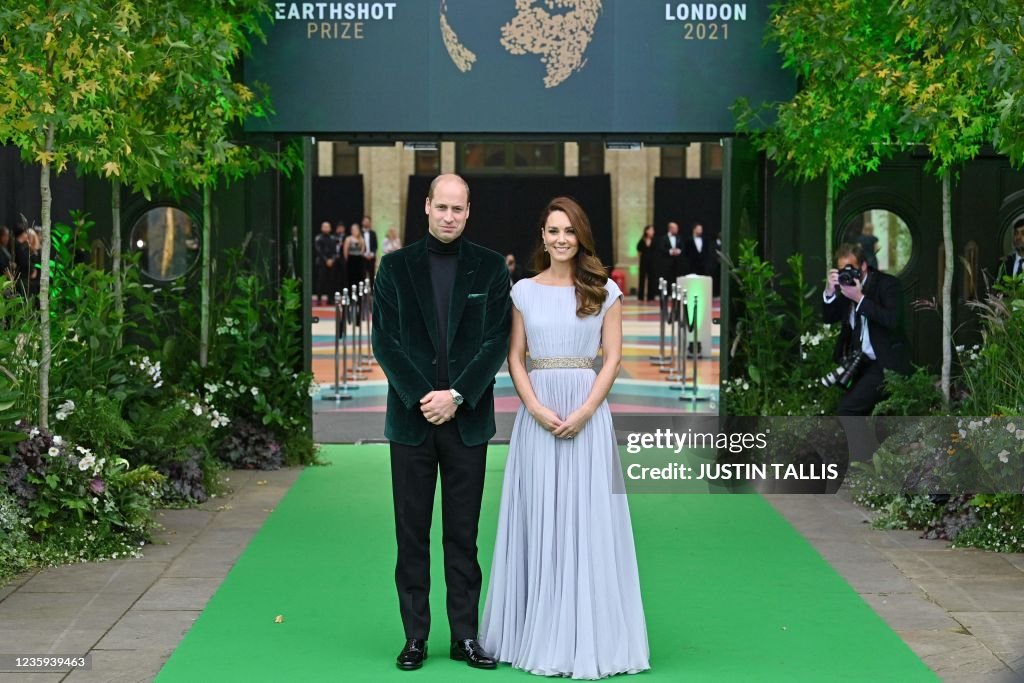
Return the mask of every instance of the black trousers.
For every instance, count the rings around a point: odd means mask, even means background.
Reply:
[[[870,361],[863,369],[859,377],[854,384],[840,399],[837,412],[838,416],[865,416],[871,414],[875,406],[884,397],[883,386],[884,378],[883,369],[880,363],[876,361]]]
[[[652,300],[656,298],[657,294],[657,273],[655,268],[651,265],[641,262],[639,268],[637,295],[637,300]]]
[[[486,461],[486,444],[470,447],[464,446],[454,420],[432,428],[425,442],[418,446],[390,444],[392,481],[398,553],[395,576],[401,614],[406,638],[428,638],[430,626],[429,590],[430,586],[430,528],[438,470],[441,476],[443,546],[448,620],[453,641],[477,637],[479,604],[482,577],[477,555],[477,537]]]

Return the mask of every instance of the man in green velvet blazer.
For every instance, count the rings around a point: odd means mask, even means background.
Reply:
[[[383,257],[376,277],[373,311],[373,350],[389,382],[385,434],[390,441],[397,546],[396,581],[406,641],[396,663],[401,670],[418,669],[424,662],[430,622],[429,597],[429,536],[438,471],[441,477],[445,573],[452,657],[477,668],[495,668],[495,662],[476,642],[481,580],[476,541],[484,478],[487,441],[495,434],[493,395],[494,378],[507,355],[511,320],[508,271],[502,256],[461,237],[469,215],[469,189],[463,178],[445,174],[433,180],[425,205],[429,230],[427,237]]]

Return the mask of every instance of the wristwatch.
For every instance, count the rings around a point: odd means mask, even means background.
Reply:
[[[464,397],[458,392],[454,389],[450,389],[450,391],[453,401],[456,406],[461,406],[464,401]]]

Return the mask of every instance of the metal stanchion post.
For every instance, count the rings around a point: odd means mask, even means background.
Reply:
[[[337,402],[352,399],[351,395],[347,393],[346,387],[341,382],[342,369],[339,365],[340,357],[344,352],[344,333],[345,329],[344,312],[345,303],[341,293],[335,291],[334,298],[335,307],[334,360],[334,376],[333,393],[321,396],[321,400],[333,400]]]
[[[649,357],[653,365],[663,367],[669,364],[672,360],[665,353],[666,327],[668,315],[668,302],[667,283],[664,278],[659,278],[658,284],[659,300],[659,355]]]
[[[675,364],[675,302],[677,285],[673,282],[668,290],[667,288],[666,305],[666,319],[669,330],[670,339],[669,348],[670,354],[667,362],[662,364],[659,368],[659,372],[664,373],[671,373]]]
[[[366,363],[366,355],[363,348],[363,325],[365,314],[365,307],[367,296],[367,281],[358,282],[359,303],[354,313],[356,320],[357,338],[357,347],[354,362],[354,371],[359,372],[365,372],[371,369]]]
[[[692,385],[688,387],[681,387],[683,391],[679,398],[681,400],[689,400],[694,403],[698,401],[710,401],[711,396],[700,396],[697,382],[698,380],[698,360],[699,354],[697,350],[697,344],[694,344],[692,375]],[[687,327],[696,333],[699,317],[699,297],[695,296],[693,302],[693,307],[692,325],[688,317],[685,323]],[[695,342],[697,335],[694,334]]]
[[[361,345],[361,328],[359,318],[359,308],[361,299],[358,287],[354,287],[350,297],[350,309],[347,317],[349,322],[354,328],[355,334],[351,336],[353,343],[353,362],[352,367],[346,378],[352,381],[358,381],[366,379],[366,375],[360,374],[361,368],[358,366],[360,361],[359,356]]]
[[[676,332],[674,338],[676,345],[674,356],[675,364],[671,374],[666,378],[672,381],[678,381],[679,384],[670,386],[670,390],[681,390],[685,379],[685,358],[686,328],[685,324],[686,308],[686,291],[680,288],[676,290],[675,307],[676,312],[675,321]]]
[[[673,321],[671,329],[672,349],[672,363],[666,368],[662,368],[662,372],[667,370],[666,380],[674,382],[682,379],[683,375],[679,358],[680,349],[678,343],[680,339],[681,299],[682,289],[677,287],[673,287],[671,303],[673,314]]]
[[[374,292],[369,278],[365,278],[365,291],[366,291],[364,311],[364,318],[366,330],[366,355],[364,359],[366,363],[373,365],[378,364],[373,355],[372,342],[372,316]]]

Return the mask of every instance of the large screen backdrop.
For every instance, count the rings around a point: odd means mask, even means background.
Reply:
[[[275,18],[266,42],[245,59],[245,80],[269,85],[276,114],[271,120],[250,122],[249,130],[289,133],[375,133],[440,135],[466,133],[725,134],[735,130],[730,107],[741,95],[755,102],[789,97],[795,85],[782,70],[778,56],[763,41],[770,2],[667,2],[655,0],[519,0],[391,0],[383,2],[273,2]]]

